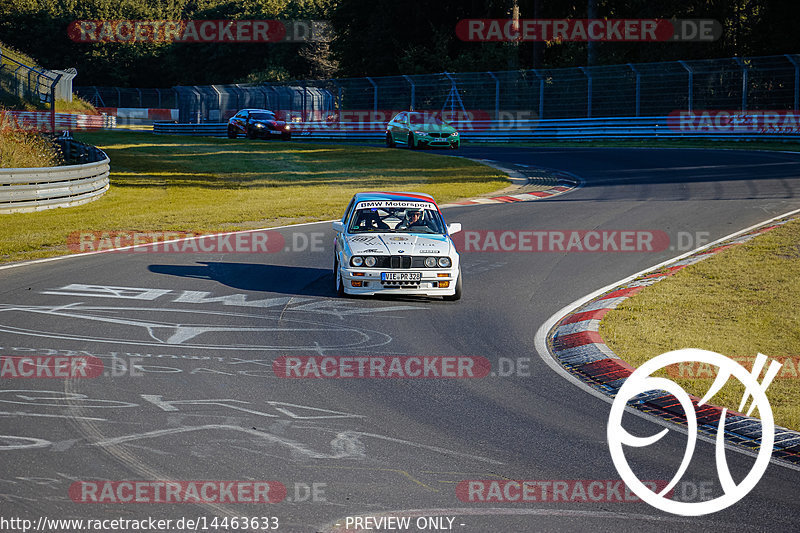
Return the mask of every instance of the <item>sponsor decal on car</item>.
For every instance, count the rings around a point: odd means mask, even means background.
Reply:
[[[356,209],[377,208],[398,208],[402,209],[406,208],[419,209],[431,209],[436,207],[433,203],[429,202],[399,201],[381,200],[383,201],[368,201],[360,202],[356,205]]]

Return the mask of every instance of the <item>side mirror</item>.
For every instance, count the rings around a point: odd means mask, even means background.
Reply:
[[[453,234],[460,232],[462,230],[462,226],[461,223],[452,223],[448,225],[448,233],[452,235]]]
[[[344,224],[340,221],[336,221],[332,222],[332,227],[335,232],[339,233],[343,233],[344,231]]]

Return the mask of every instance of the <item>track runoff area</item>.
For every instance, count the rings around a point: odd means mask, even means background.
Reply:
[[[535,331],[568,303],[697,247],[798,207],[798,155],[747,151],[564,148],[462,147],[465,156],[491,160],[524,174],[536,167],[561,169],[582,178],[582,187],[543,200],[453,206],[443,210],[446,221],[462,223],[464,296],[460,302],[407,298],[336,298],[333,287],[330,221],[276,229],[284,246],[256,254],[228,252],[91,253],[0,269],[5,290],[0,313],[0,344],[18,376],[4,379],[1,392],[4,478],[10,482],[2,516],[8,527],[58,527],[54,520],[73,520],[69,530],[119,527],[154,526],[102,520],[170,520],[172,530],[231,529],[306,531],[435,530],[515,531],[584,529],[588,526],[617,531],[712,529],[790,530],[800,518],[792,488],[799,473],[770,463],[753,490],[722,511],[699,516],[672,513],[647,503],[624,479],[611,457],[606,435],[611,406],[604,399],[577,390],[536,354]],[[657,443],[626,456],[642,484],[658,492],[667,488],[685,455],[687,434],[669,430]],[[679,503],[701,504],[723,495],[713,442],[698,439],[691,464],[667,493]],[[755,458],[725,449],[729,473],[738,482],[750,472]],[[647,418],[625,415],[623,428],[638,436],[654,435],[666,428]],[[42,357],[69,358],[70,365],[43,363]],[[313,357],[319,372],[305,371]],[[293,242],[316,243],[295,250]]]

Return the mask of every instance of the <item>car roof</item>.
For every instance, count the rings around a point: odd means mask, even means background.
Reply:
[[[238,111],[237,110],[237,114],[244,111],[251,112],[265,112],[269,113],[274,114],[274,112],[270,110],[264,109],[258,109],[252,108],[254,109],[247,108],[249,109],[242,109]]]
[[[439,208],[433,198],[429,194],[410,192],[384,192],[375,191],[371,192],[360,192],[355,194],[354,198],[356,202],[367,201],[424,201],[432,203],[435,207]]]

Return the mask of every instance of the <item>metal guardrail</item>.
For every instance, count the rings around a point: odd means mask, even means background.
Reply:
[[[467,123],[451,123],[459,131],[463,140],[477,142],[503,142],[549,140],[635,139],[661,138],[666,139],[696,138],[742,140],[770,139],[775,140],[800,140],[800,127],[787,131],[776,131],[758,129],[743,121],[727,129],[723,127],[681,129],[678,117],[614,117],[612,118],[499,121],[475,121]],[[385,137],[385,123],[374,122],[347,123],[334,125],[319,122],[293,123],[294,139],[323,140],[362,140],[379,141]],[[166,123],[153,123],[153,134],[225,137],[227,125],[222,123],[188,124]]]
[[[466,111],[483,113],[486,119],[500,120],[505,112],[529,110],[542,119],[665,116],[677,110],[719,109],[738,110],[768,109],[800,111],[800,53],[775,56],[743,57],[577,67],[473,72],[417,74],[352,78],[311,79],[264,83],[174,87],[181,123],[223,122],[243,108],[265,108],[310,120],[333,111],[366,111],[392,114],[403,110]],[[120,98],[145,89],[119,89]],[[152,108],[154,104],[130,104],[136,98],[127,98],[126,104]]]
[[[56,167],[0,169],[0,213],[12,213],[36,211],[60,207],[68,207],[83,204],[97,199],[109,189],[109,158],[103,151],[95,147],[70,139],[57,139],[66,161],[77,163]]]

